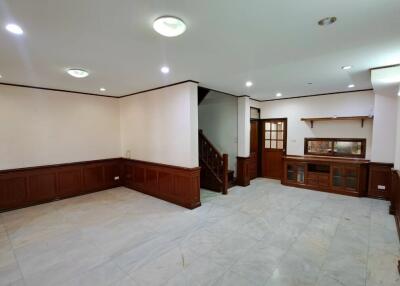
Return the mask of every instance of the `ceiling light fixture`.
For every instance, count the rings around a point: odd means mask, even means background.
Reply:
[[[350,66],[342,66],[342,70],[349,70],[353,67],[349,65]]]
[[[318,25],[323,26],[327,26],[332,24],[336,22],[337,20],[337,18],[335,17],[327,17],[325,18],[324,18],[318,21]]]
[[[84,78],[88,76],[90,74],[86,71],[81,69],[69,69],[68,68],[67,73],[70,75],[76,78]]]
[[[153,27],[155,31],[162,35],[166,37],[174,37],[178,36],[182,34],[186,31],[186,24],[180,19],[176,17],[172,16],[164,16],[157,18],[153,23]]]
[[[100,88],[100,90],[101,92],[105,92],[106,90],[106,88],[102,88],[104,87]]]
[[[277,94],[276,92],[276,97],[281,97],[282,95],[282,93],[278,92]]]
[[[250,87],[254,85],[253,84],[251,81],[247,81],[246,83],[246,87]]]
[[[400,97],[400,90],[397,95]]]
[[[2,76],[0,73],[0,78],[1,80]]]
[[[164,66],[161,68],[161,72],[164,74],[168,74],[170,72],[170,68],[166,66]]]
[[[354,88],[356,86],[354,84],[350,84],[349,86],[348,84],[348,88]]]
[[[11,33],[18,35],[22,35],[24,33],[21,27],[15,24],[7,24],[5,28],[7,28],[5,29]]]

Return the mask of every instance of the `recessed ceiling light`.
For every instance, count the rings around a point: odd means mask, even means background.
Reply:
[[[337,20],[337,18],[335,17],[328,17],[324,18],[319,21],[318,20],[318,25],[323,26],[327,26],[332,24],[336,22]]]
[[[356,86],[354,84],[350,84],[349,86],[348,84],[348,88],[354,88]]]
[[[20,35],[24,33],[21,27],[15,24],[7,24],[5,28],[11,33],[18,35]]]
[[[254,85],[253,84],[251,81],[247,81],[246,83],[246,87],[250,87]]]
[[[168,74],[170,72],[170,68],[166,66],[164,66],[161,68],[161,72],[164,74]]]
[[[69,69],[68,68],[67,73],[70,75],[77,78],[84,78],[88,76],[90,74],[86,71],[81,69]]]
[[[153,27],[155,31],[162,35],[166,37],[174,37],[178,36],[182,34],[186,31],[186,24],[180,19],[176,17],[172,16],[164,16],[157,18],[153,23]]]
[[[2,75],[0,73],[0,78],[2,78]]]
[[[400,90],[397,95],[400,96]]]
[[[276,93],[276,97],[281,97],[282,95],[282,93]]]
[[[306,83],[309,85],[310,85],[314,84],[311,82]]]
[[[348,65],[350,66],[342,66],[342,70],[348,70],[352,68],[352,66]]]
[[[101,93],[102,92],[105,92],[106,90],[106,89],[102,87],[103,88],[100,88]]]

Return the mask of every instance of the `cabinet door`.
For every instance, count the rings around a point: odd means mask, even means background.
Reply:
[[[354,167],[346,167],[344,168],[345,178],[345,185],[344,185],[346,189],[353,191],[357,190],[358,182],[358,168]]]
[[[332,166],[332,186],[335,188],[340,188],[344,187],[344,168],[337,166]]]
[[[303,184],[304,184],[305,172],[305,164],[300,164],[288,163],[286,166],[286,173],[287,181],[292,183]]]

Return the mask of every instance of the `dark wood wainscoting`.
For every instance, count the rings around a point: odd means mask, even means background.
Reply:
[[[391,175],[392,173],[392,180],[391,185],[392,183],[391,194],[391,198],[390,213],[395,216],[395,218],[398,234],[400,240],[400,171],[398,170],[392,170]],[[398,263],[398,269],[400,273],[400,260]]]
[[[237,157],[237,177],[236,181],[237,185],[242,186],[246,186],[250,185],[250,173],[251,157]]]
[[[86,194],[120,186],[124,186],[153,196],[190,209],[200,206],[200,168],[185,168],[118,158],[110,159],[54,165],[0,171],[0,212],[34,205]]]
[[[368,193],[368,197],[375,198],[379,198],[388,200],[390,199],[391,187],[392,173],[391,169],[393,166],[393,164],[387,163],[383,163],[369,162],[369,176]]]
[[[91,161],[27,168],[0,171],[0,211],[9,210],[80,195],[115,187],[120,185],[121,169],[121,158]]]
[[[160,164],[146,162],[134,160],[124,159],[123,162],[123,185],[127,187],[144,193],[170,202],[187,208],[192,209],[200,206],[200,168],[186,168]]]

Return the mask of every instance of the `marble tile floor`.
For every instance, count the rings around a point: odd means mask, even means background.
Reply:
[[[144,285],[236,285],[355,286],[400,285],[400,278],[396,268],[400,255],[400,246],[393,217],[388,214],[388,202],[364,198],[356,198],[282,186],[277,180],[255,179],[249,187],[233,187],[227,196],[202,189],[202,206],[194,210],[188,210],[122,187],[105,191],[1,214],[0,235],[0,285],[38,285],[42,286],[93,285],[139,286]]]

